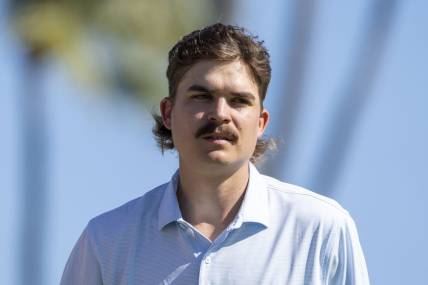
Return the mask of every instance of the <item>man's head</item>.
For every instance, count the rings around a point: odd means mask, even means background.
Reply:
[[[247,33],[243,28],[218,23],[200,30],[197,30],[185,36],[173,47],[169,53],[169,63],[167,71],[167,75],[169,87],[169,96],[165,99],[173,106],[175,103],[178,89],[188,71],[192,69],[196,64],[208,61],[223,65],[233,62],[239,62],[245,70],[248,77],[256,88],[255,92],[256,99],[258,100],[260,116],[264,113],[263,105],[271,75],[271,70],[269,60],[269,54],[261,41],[257,41],[257,38]],[[161,116],[154,115],[156,123],[153,131],[162,150],[167,149],[172,149],[175,147],[170,126],[166,126],[165,121]],[[262,155],[265,150],[271,146],[271,141],[265,141],[260,138],[258,138],[251,160],[253,161]]]

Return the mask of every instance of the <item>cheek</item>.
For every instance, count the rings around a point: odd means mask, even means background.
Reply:
[[[255,113],[257,114],[252,114],[251,118],[248,121],[250,122],[251,120],[251,125],[253,128],[251,129],[258,130],[259,128],[260,121],[260,117],[259,113]]]
[[[253,137],[257,137],[259,133],[259,117],[254,115],[251,116],[247,116],[243,118],[241,118],[240,122],[241,123],[237,125],[239,131],[243,133],[243,135],[250,139]]]
[[[197,113],[198,114],[193,114],[189,112],[183,112],[177,113],[173,113],[172,116],[172,131],[173,139],[183,141],[188,141],[189,137],[189,136],[193,136],[196,132],[196,127],[198,119],[201,115]]]
[[[193,119],[199,120],[203,119],[205,115],[205,112],[200,111],[195,113],[194,113],[193,117],[195,118]]]

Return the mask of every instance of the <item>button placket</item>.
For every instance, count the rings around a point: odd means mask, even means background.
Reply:
[[[199,275],[199,284],[209,284],[209,282],[207,279],[207,275],[209,275],[209,266],[211,262],[210,251],[206,251],[208,252],[202,257]]]
[[[209,282],[206,278],[210,275],[209,273],[213,265],[213,258],[215,254],[213,252],[222,245],[229,235],[231,231],[225,230],[217,239],[213,241],[211,245],[205,253],[205,254],[202,258],[201,262],[199,280],[199,284],[209,284]]]
[[[211,263],[211,258],[212,257],[209,256],[205,257],[204,262],[204,263],[208,265],[209,264]]]

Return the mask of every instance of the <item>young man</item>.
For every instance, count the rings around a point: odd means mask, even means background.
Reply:
[[[365,262],[354,223],[349,214],[334,201],[299,187],[284,183],[259,173],[252,163],[269,147],[269,141],[263,141],[262,136],[269,120],[269,113],[263,106],[271,73],[268,53],[261,43],[238,27],[216,24],[186,35],[170,51],[168,68],[169,96],[160,103],[161,116],[155,116],[156,124],[154,131],[162,150],[175,148],[179,155],[179,169],[169,183],[159,186],[141,197],[91,220],[73,250],[65,269],[61,284],[294,284],[369,284]]]

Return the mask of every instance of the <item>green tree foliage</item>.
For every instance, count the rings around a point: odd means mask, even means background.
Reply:
[[[118,88],[145,100],[155,100],[166,95],[167,89],[164,75],[167,63],[167,53],[169,49],[180,36],[215,20],[215,10],[211,2],[198,0],[104,0],[92,1],[74,0],[40,1],[28,0],[26,1],[16,1],[13,21],[17,32],[33,57],[53,56],[63,62],[80,82],[93,87],[104,93],[110,92]]]

